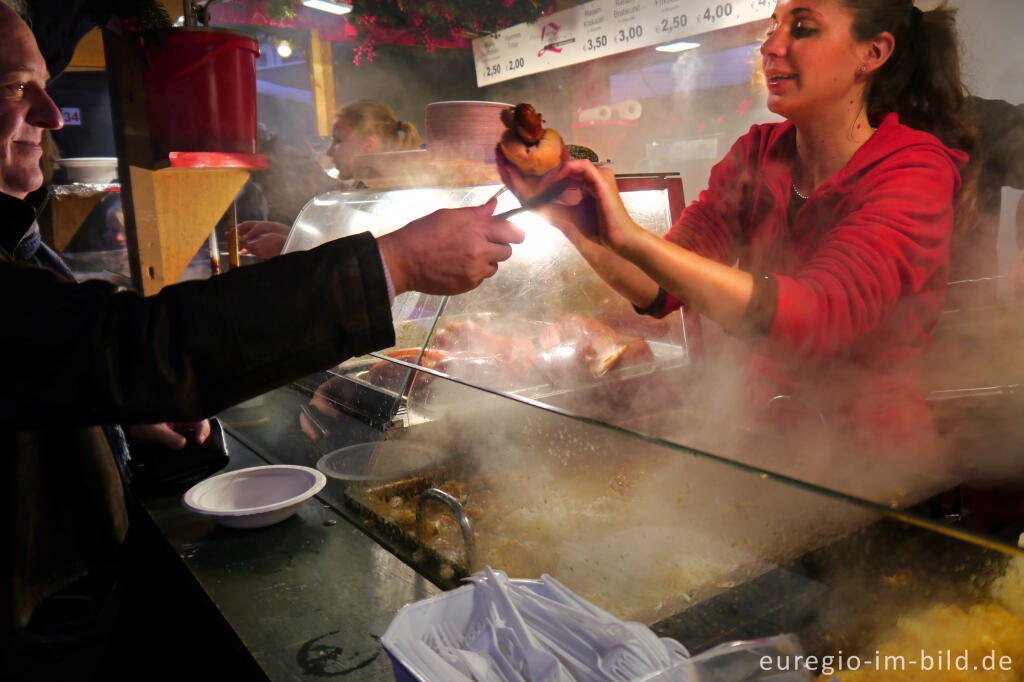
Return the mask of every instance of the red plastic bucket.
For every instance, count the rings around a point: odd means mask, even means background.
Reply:
[[[148,51],[144,75],[146,106],[155,159],[165,159],[171,151],[251,153],[257,152],[257,101],[255,71],[255,60],[259,53],[258,42],[245,33],[198,27],[172,30],[167,36],[165,45]]]

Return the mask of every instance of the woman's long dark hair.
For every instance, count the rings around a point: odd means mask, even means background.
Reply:
[[[948,146],[967,152],[973,160],[963,175],[963,185],[956,201],[957,226],[969,224],[974,209],[978,148],[977,137],[966,107],[966,89],[961,79],[960,46],[956,26],[956,10],[943,5],[925,12],[914,7],[912,0],[840,0],[853,16],[852,32],[857,40],[866,40],[887,31],[895,37],[894,51],[885,64],[874,73],[866,97],[868,118],[875,126],[887,113],[896,112],[902,124],[931,133]]]

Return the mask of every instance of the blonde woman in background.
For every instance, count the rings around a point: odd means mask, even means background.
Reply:
[[[332,159],[341,182],[340,189],[355,189],[359,187],[358,179],[353,178],[353,158],[359,155],[420,148],[422,140],[415,126],[409,122],[398,119],[389,107],[378,101],[363,99],[346,104],[337,110],[332,133],[332,141],[327,153]],[[277,221],[246,221],[238,225],[240,247],[245,251],[260,258],[269,258],[280,254],[291,226]]]
[[[351,180],[353,176],[353,158],[358,155],[420,148],[422,140],[416,128],[409,122],[400,120],[385,104],[371,100],[359,100],[342,106],[337,112],[332,132],[332,143],[327,153],[332,158],[340,180]]]

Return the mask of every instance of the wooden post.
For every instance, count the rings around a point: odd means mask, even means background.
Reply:
[[[94,28],[83,36],[76,47],[71,60],[67,68],[68,72],[85,71],[100,71],[105,69],[104,48],[102,34],[100,28]]]
[[[169,159],[154,158],[145,106],[142,61],[129,44],[107,29],[103,35],[110,91],[126,236],[133,288],[146,295],[155,293],[164,286],[175,282],[228,208],[248,178],[248,171],[242,168],[168,168]]]
[[[123,39],[108,29],[103,30],[104,53],[107,70],[115,145],[118,158],[118,176],[121,187],[122,208],[131,279],[134,288],[140,292],[144,291],[131,180],[131,167],[153,168],[153,157],[146,117],[140,58]]]
[[[313,29],[310,36],[309,59],[309,65],[317,127],[317,135],[328,136],[332,134],[334,115],[336,108],[335,97],[331,42],[320,38],[318,30]]]
[[[86,219],[104,196],[99,192],[90,196],[82,197],[71,196],[62,198],[50,197],[49,206],[49,215],[39,221],[42,239],[59,253],[66,248]]]
[[[148,295],[177,280],[246,182],[249,174],[247,170],[236,168],[167,168],[155,171],[132,167],[130,173],[133,190],[136,227],[141,273],[141,292]]]

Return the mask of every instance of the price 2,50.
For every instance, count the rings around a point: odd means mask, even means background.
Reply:
[[[670,33],[686,27],[689,19],[685,13],[680,15],[676,15],[669,18],[662,18],[659,29],[661,33]]]

